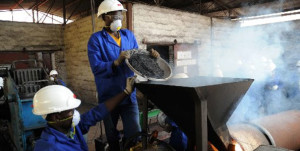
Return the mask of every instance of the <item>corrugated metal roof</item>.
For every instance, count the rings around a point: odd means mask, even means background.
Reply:
[[[200,13],[207,16],[222,18],[236,18],[246,16],[251,16],[285,11],[294,10],[300,9],[300,1],[296,0],[284,0],[286,1],[278,0],[133,0],[132,2],[141,2],[146,3],[152,5],[158,5],[166,7],[171,8],[187,11]],[[63,17],[63,0],[1,0],[0,5],[0,10],[21,9],[37,9],[43,12],[48,12],[51,14]],[[66,14],[66,18],[69,18],[75,20],[80,18],[91,14],[91,7],[90,0],[65,0]],[[97,6],[104,0],[95,0],[95,6],[97,12]],[[128,2],[123,0],[122,2]]]

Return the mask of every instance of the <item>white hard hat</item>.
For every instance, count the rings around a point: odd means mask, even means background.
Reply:
[[[124,9],[123,5],[117,0],[105,0],[99,5],[98,10],[97,17],[99,17],[103,14],[105,14],[109,12],[116,11],[126,11],[128,10]]]
[[[51,70],[49,75],[51,76],[54,75],[58,75],[58,72],[55,70]]]
[[[34,95],[33,102],[33,113],[37,115],[44,115],[52,113],[60,112],[71,109],[77,108],[81,103],[80,99],[76,99],[76,97],[71,90],[64,86],[58,85],[50,85],[52,86],[47,86],[41,89]]]

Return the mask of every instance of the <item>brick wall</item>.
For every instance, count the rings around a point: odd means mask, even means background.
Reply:
[[[23,50],[23,48],[30,51],[41,51],[54,50],[63,49],[63,28],[61,25],[49,24],[44,24],[28,23],[20,22],[0,21],[0,49],[1,53],[9,56],[9,51],[13,51],[17,52]],[[64,52],[62,51],[55,52],[56,62],[56,67],[62,78],[66,81],[66,73],[64,67],[65,66],[64,61]],[[10,56],[10,58],[5,58],[1,57],[1,59],[7,59],[5,60],[1,60],[2,63],[11,63],[11,59],[29,59],[27,58],[33,59],[37,59],[34,52],[28,53],[25,52],[21,54],[29,57],[25,57],[20,58],[14,56]]]
[[[19,50],[23,50],[21,49],[26,48],[28,50],[55,50],[63,47],[63,36],[62,27],[61,25],[43,24],[26,23],[16,22],[0,21],[0,51]]]
[[[65,51],[57,51],[54,53],[55,63],[55,68],[58,72],[59,73],[59,77],[63,79],[62,80],[66,83],[68,83],[67,77],[67,73],[65,59]]]
[[[196,58],[198,66],[198,75],[203,75],[201,76],[210,75],[212,71],[211,65],[211,47],[213,43],[217,45],[219,41],[223,40],[223,38],[216,38],[218,32],[224,33],[225,32],[229,32],[231,26],[235,26],[236,23],[227,20],[215,19],[197,14],[180,11],[171,9],[141,4],[133,4],[133,26],[134,32],[140,48],[146,49],[146,45],[142,43],[144,39],[150,43],[173,42],[175,38],[179,44],[195,44],[199,46],[194,50],[190,51],[197,51],[198,56]]]
[[[211,21],[209,17],[203,16],[193,13],[184,12],[171,9],[152,6],[141,4],[133,4],[133,26],[134,32],[140,48],[145,48],[145,45],[141,42],[145,39],[150,42],[172,42],[175,38],[178,43],[193,43],[196,41],[200,42],[202,48],[207,48],[210,44],[210,33]]]
[[[90,37],[92,33],[92,20],[91,15],[87,17],[83,18],[72,23],[66,25],[64,33],[65,55],[66,66],[67,74],[68,87],[70,87],[76,94],[79,98],[86,102],[93,103],[97,103],[96,97],[96,88],[92,71],[91,71],[87,54],[87,44]],[[102,19],[95,18],[96,23],[95,32],[102,30],[104,23]],[[123,28],[126,28],[126,21],[125,23],[126,18],[124,18],[123,23]]]

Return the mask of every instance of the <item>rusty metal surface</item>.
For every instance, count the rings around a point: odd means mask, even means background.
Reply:
[[[270,145],[270,144],[265,135],[255,126],[251,125],[248,123],[242,123],[240,124],[232,125],[228,126],[230,133],[231,136],[243,147],[244,151],[252,151],[261,145]]]
[[[195,103],[196,103],[202,100],[207,100],[207,108],[208,118],[212,126],[212,130],[215,130],[219,128],[224,127],[228,119],[231,115],[242,97],[246,92],[250,86],[253,81],[252,79],[223,78],[209,77],[193,77],[195,78],[179,79],[171,79],[167,81],[163,82],[155,81],[149,81],[135,84],[137,88],[143,93],[159,108],[167,115],[176,122],[179,126],[187,135],[191,139],[195,139]]]
[[[273,146],[269,146],[264,145],[260,146],[256,149],[253,151],[293,151],[291,150],[286,149]]]
[[[277,146],[282,148],[286,148],[292,150],[296,150],[300,149],[300,142],[299,144],[300,136],[300,129],[299,125],[300,121],[300,111],[298,110],[291,110],[289,111],[281,112],[279,113],[263,117],[259,119],[252,121],[251,122],[256,124],[264,128],[270,134],[276,145]]]

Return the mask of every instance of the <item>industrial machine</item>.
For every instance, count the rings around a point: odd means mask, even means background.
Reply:
[[[229,118],[243,96],[247,91],[253,81],[252,79],[223,78],[209,77],[192,77],[194,78],[180,79],[172,79],[163,82],[159,81],[150,81],[138,83],[135,85],[141,92],[178,125],[183,132],[187,135],[189,141],[188,150],[204,151],[208,150],[208,141],[214,145],[219,150],[226,151],[231,140],[226,123]],[[147,127],[147,116],[144,116],[143,131],[146,131]],[[143,137],[143,144],[145,150],[147,147],[147,137]],[[146,104],[143,110],[145,115],[147,114],[147,107]]]
[[[34,94],[41,88],[47,85],[48,81],[47,74],[44,68],[38,67],[36,60],[19,60],[13,62],[10,69],[2,69],[1,73],[5,73],[3,77],[4,81],[4,94],[5,100],[8,105],[8,111],[7,116],[10,116],[8,130],[9,128],[14,149],[12,150],[23,151],[28,151],[33,149],[34,143],[36,139],[40,136],[42,129],[46,126],[46,122],[41,116],[37,116],[32,113],[33,105],[32,103]]]

